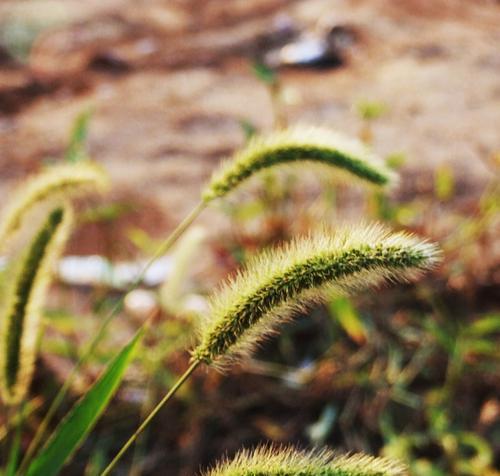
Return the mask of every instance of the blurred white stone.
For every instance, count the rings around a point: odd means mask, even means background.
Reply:
[[[319,60],[324,55],[327,48],[326,40],[312,35],[303,37],[299,40],[283,47],[280,52],[280,60],[282,64],[305,64],[312,63]]]
[[[145,274],[143,281],[146,285],[151,286],[155,286],[159,285],[165,281],[169,276],[170,278],[173,268],[173,259],[171,255],[167,255],[159,258],[151,265]],[[146,262],[142,262],[142,266],[145,266]]]
[[[132,316],[137,318],[144,319],[148,318],[151,314],[159,309],[156,294],[151,291],[143,289],[136,289],[127,294],[124,300],[125,311]]]
[[[190,313],[202,315],[208,312],[209,308],[207,300],[204,296],[197,294],[190,294],[186,296],[186,297],[183,303],[183,311],[186,313]]]
[[[58,278],[63,282],[70,285],[91,286],[95,286],[104,285],[119,289],[123,289],[132,284],[140,274],[146,265],[148,261],[124,262],[120,262],[113,264],[101,256],[94,255],[90,256],[68,256],[61,259],[57,267]],[[157,259],[148,269],[142,278],[142,282],[148,286],[157,286],[166,280],[170,274],[172,269],[172,258],[169,256],[164,256]]]
[[[90,286],[100,284],[106,284],[110,281],[111,273],[111,267],[109,262],[101,256],[94,255],[90,256],[69,256],[60,260],[58,264],[58,276],[60,280],[68,284],[86,286]]]

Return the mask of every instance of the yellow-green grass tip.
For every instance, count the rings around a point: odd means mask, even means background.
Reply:
[[[30,210],[39,204],[48,200],[58,198],[65,199],[74,198],[90,191],[104,192],[109,186],[109,178],[107,173],[100,165],[90,161],[83,161],[76,163],[67,163],[49,166],[33,176],[20,183],[9,202],[0,219],[0,249],[5,247],[6,242],[21,228],[24,218],[28,216]]]
[[[210,182],[201,196],[206,203],[225,196],[254,174],[264,169],[286,164],[295,164],[301,162],[312,162],[327,165],[346,172],[352,177],[377,186],[383,186],[393,184],[396,180],[396,175],[374,154],[361,142],[323,127],[311,126],[295,126],[269,134],[253,137],[245,147],[228,160],[214,173]]]

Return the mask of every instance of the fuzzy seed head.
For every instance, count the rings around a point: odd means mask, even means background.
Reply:
[[[336,456],[334,452],[326,449],[322,450],[303,451],[290,446],[260,446],[253,450],[241,450],[232,460],[226,459],[218,463],[215,467],[204,474],[204,476],[405,476],[409,473],[404,466],[383,458],[377,458],[362,454]]]
[[[439,257],[437,246],[422,241],[406,233],[391,233],[379,225],[358,227],[345,227],[335,231],[323,229],[304,238],[296,239],[284,247],[267,251],[251,261],[243,272],[227,282],[210,301],[210,312],[199,328],[200,344],[192,351],[193,359],[218,366],[223,366],[238,357],[247,355],[268,335],[273,333],[278,325],[295,313],[315,303],[322,302],[335,295],[346,295],[371,286],[376,286],[385,281],[404,281],[412,279],[424,270],[432,267]]]
[[[300,161],[313,162],[335,167],[340,170],[344,170],[354,177],[378,186],[389,185],[395,181],[395,175],[383,163],[360,142],[324,128],[308,126],[296,126],[264,136],[258,136],[251,139],[246,147],[238,153],[215,173],[203,194],[203,199],[206,203],[226,195],[251,176],[261,170],[279,165],[296,163]]]
[[[11,269],[11,275],[6,275],[7,287],[4,291],[0,313],[0,392],[5,404],[18,404],[26,394],[32,377],[36,355],[36,346],[40,328],[41,310],[46,292],[49,285],[52,267],[64,246],[72,219],[72,211],[68,204],[51,210],[43,224],[35,233],[26,250],[22,253],[18,264]]]
[[[109,186],[109,179],[107,173],[98,164],[88,161],[83,161],[76,163],[55,165],[49,167],[40,173],[24,181],[18,188],[0,220],[0,249],[5,246],[6,241],[12,237],[20,228],[29,211],[37,205],[48,200],[73,198],[92,190],[100,192],[106,190]]]

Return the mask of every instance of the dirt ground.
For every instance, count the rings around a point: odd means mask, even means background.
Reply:
[[[248,120],[261,129],[272,128],[272,107],[267,90],[251,71],[251,62],[274,38],[279,25],[288,24],[298,31],[317,31],[325,23],[347,25],[357,31],[356,40],[339,68],[289,68],[280,71],[286,100],[285,111],[290,121],[324,124],[356,135],[361,125],[352,105],[361,99],[386,102],[389,111],[374,124],[375,150],[381,154],[404,152],[408,158],[406,173],[412,175],[449,161],[460,178],[479,187],[491,174],[484,162],[500,148],[500,4],[492,1],[440,0],[409,0],[401,3],[387,0],[235,0],[228,2],[213,0],[150,0],[139,4],[132,0],[93,1],[61,0],[3,1],[0,6],[0,30],[19,23],[40,32],[24,65],[4,57],[0,65],[0,190],[3,194],[12,183],[38,167],[44,160],[62,155],[74,117],[89,106],[93,112],[89,141],[90,155],[110,169],[116,190],[125,189],[157,204],[170,223],[180,219],[197,200],[199,187],[218,163],[244,141],[240,120]]]

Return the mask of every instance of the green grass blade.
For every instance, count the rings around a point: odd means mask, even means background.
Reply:
[[[5,470],[4,476],[14,476],[17,468],[20,453],[21,443],[21,438],[22,428],[24,423],[25,413],[25,405],[23,404],[20,410],[19,415],[19,421],[17,425],[13,441],[10,450],[6,469]]]
[[[87,436],[108,404],[118,387],[123,377],[125,371],[133,355],[143,331],[139,331],[129,344],[125,346],[110,364],[100,378],[84,396],[73,408],[57,428],[47,444],[29,466],[26,476],[37,476],[41,475],[48,476],[57,475],[65,463]]]
[[[72,162],[74,163],[79,161],[85,159],[86,155],[85,144],[88,134],[89,124],[92,113],[90,110],[86,110],[78,115],[74,123],[71,133],[68,148],[65,157],[67,162]]]
[[[339,297],[332,300],[329,306],[330,314],[338,321],[340,325],[349,336],[353,340],[360,345],[364,344],[367,340],[367,330],[359,314],[348,298],[344,297]]]

